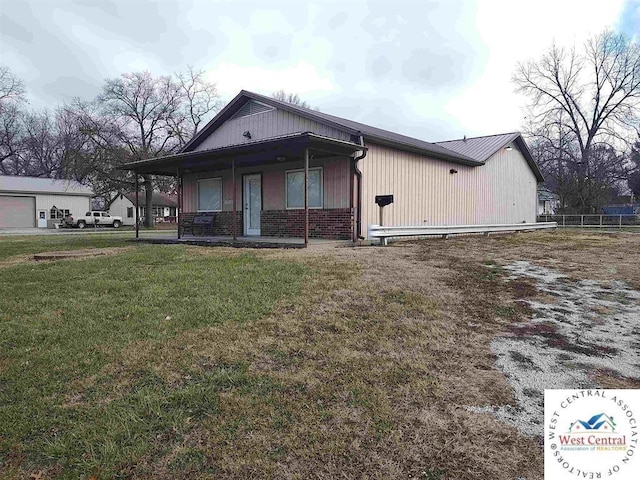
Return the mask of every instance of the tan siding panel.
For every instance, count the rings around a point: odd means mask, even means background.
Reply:
[[[484,166],[470,167],[433,159],[420,155],[370,143],[367,157],[359,164],[363,174],[363,232],[368,224],[378,224],[378,208],[373,201],[376,194],[394,194],[394,204],[385,208],[384,224],[389,225],[439,225],[497,223],[516,223],[524,221],[535,221],[536,179],[516,145],[509,151],[502,149],[491,157]],[[450,174],[449,169],[455,169],[458,173]]]

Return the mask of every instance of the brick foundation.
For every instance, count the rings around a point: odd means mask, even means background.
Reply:
[[[351,209],[309,209],[309,237],[316,238],[351,240],[352,236],[352,223],[353,219]],[[180,224],[183,234],[203,236],[233,236],[233,219],[232,212],[225,211],[223,212],[188,212],[180,214]],[[270,210],[261,212],[261,236],[284,237],[295,237],[300,238],[304,237],[304,210]],[[196,215],[213,217],[213,223],[198,225],[192,233],[188,228],[184,229],[185,224],[189,225]],[[244,229],[242,211],[237,211],[237,236],[243,236]]]
[[[309,237],[314,238],[339,239],[348,240],[352,238],[352,226],[353,216],[350,208],[344,209],[309,209]],[[269,210],[261,212],[261,235],[279,237],[304,237],[304,210]]]
[[[229,211],[223,212],[203,212],[199,213],[193,212],[188,212],[180,214],[181,229],[186,224],[190,224],[195,216],[208,216],[213,217],[213,223],[200,226],[197,230],[197,235],[208,236],[233,236],[233,214]],[[243,220],[242,211],[237,211],[237,236],[243,236]],[[184,233],[188,235],[193,233],[183,230]]]

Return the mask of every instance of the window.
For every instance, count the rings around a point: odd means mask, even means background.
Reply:
[[[134,214],[134,210],[133,207],[127,207],[127,218],[133,218]]]
[[[104,212],[100,215],[103,217],[111,218],[110,217],[110,215],[108,213]]]
[[[50,219],[61,219],[66,217],[70,215],[70,211],[67,209],[62,209],[52,208],[50,211]]]
[[[153,216],[156,217],[164,217],[164,207],[160,206],[154,206],[153,209]]]
[[[210,178],[206,179],[198,180],[198,211],[222,211],[222,178]]]
[[[93,216],[95,217],[99,217],[100,216],[100,212],[93,212]]]
[[[304,170],[286,171],[286,209],[295,209],[304,208]],[[323,181],[322,168],[309,168],[309,208],[323,208]]]

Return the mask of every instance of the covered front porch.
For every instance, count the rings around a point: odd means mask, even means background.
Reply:
[[[136,191],[140,174],[168,175],[176,177],[178,195],[178,232],[176,240],[182,243],[217,244],[228,242],[259,245],[270,243],[286,246],[307,246],[311,239],[354,240],[359,232],[359,196],[355,195],[357,178],[354,160],[366,149],[358,143],[343,141],[306,132],[231,146],[190,152],[128,164],[124,167],[136,173]],[[136,228],[136,239],[140,235]]]

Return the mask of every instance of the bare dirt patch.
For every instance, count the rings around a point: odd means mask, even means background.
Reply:
[[[127,247],[112,247],[110,248],[100,248],[84,249],[64,251],[53,251],[34,254],[32,258],[36,261],[48,261],[68,259],[76,259],[89,258],[120,253],[127,249]]]

